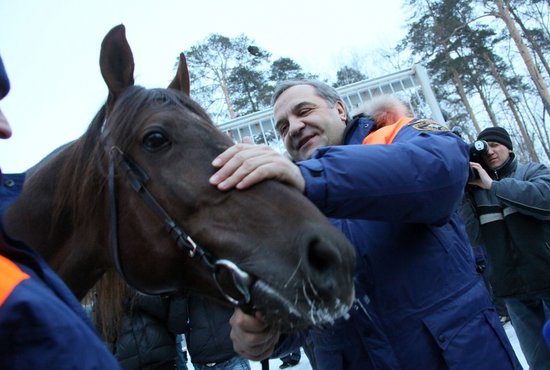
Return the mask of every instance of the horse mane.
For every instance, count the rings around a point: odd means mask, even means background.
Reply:
[[[124,315],[125,309],[132,306],[136,291],[128,285],[114,269],[110,269],[102,275],[102,276],[81,302],[92,306],[92,313],[91,318],[102,339],[109,344],[115,343],[120,331],[122,324],[122,319]]]
[[[75,227],[85,221],[96,210],[100,203],[100,197],[106,185],[106,176],[100,165],[104,160],[104,152],[95,150],[101,135],[101,128],[105,119],[105,104],[98,112],[83,135],[66,149],[68,160],[65,161],[58,174],[58,180],[54,197],[53,220],[52,227],[56,227],[59,222],[73,222]],[[85,204],[90,206],[80,208],[79,204]]]

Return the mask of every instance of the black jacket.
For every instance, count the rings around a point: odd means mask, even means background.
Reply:
[[[233,349],[233,344],[230,338],[230,329],[229,320],[233,313],[233,308],[229,306],[225,306],[211,300],[198,296],[192,295],[185,299],[187,310],[189,330],[186,333],[186,338],[187,348],[192,362],[200,364],[217,363],[225,361],[237,356]]]
[[[113,351],[122,368],[126,370],[149,369],[175,369],[176,357],[176,343],[174,329],[169,327],[170,306],[171,302],[170,298],[157,296],[147,296],[138,293],[134,299],[127,303],[127,314],[123,317],[121,330],[117,340],[113,347]]]
[[[471,240],[474,245],[485,245],[488,257],[488,274],[495,297],[527,298],[550,294],[550,170],[543,165],[534,163],[520,164],[513,158],[498,170],[488,172],[494,180],[491,190],[472,188],[467,194],[461,210]]]

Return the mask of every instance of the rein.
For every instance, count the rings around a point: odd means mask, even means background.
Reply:
[[[118,228],[118,214],[116,184],[115,180],[116,174],[114,159],[115,155],[120,155],[121,159],[120,163],[132,188],[148,206],[163,222],[168,232],[179,248],[187,253],[189,257],[199,259],[204,267],[211,273],[218,288],[224,297],[232,304],[239,307],[245,312],[250,313],[254,312],[251,302],[250,290],[254,282],[253,278],[231,261],[226,259],[215,259],[201,246],[194,241],[176,222],[160,204],[154,196],[147,188],[145,184],[150,178],[145,171],[141,168],[127,155],[114,145],[110,151],[108,170],[108,186],[111,220],[111,243],[113,260],[116,268],[123,278],[127,281],[121,261],[119,251]],[[219,280],[220,276],[224,271],[229,273],[233,286],[240,295],[235,297],[228,293]]]

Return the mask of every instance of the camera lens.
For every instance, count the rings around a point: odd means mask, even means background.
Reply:
[[[473,145],[474,145],[475,150],[481,153],[484,153],[486,149],[486,145],[484,141],[480,140],[476,140],[478,141],[475,141]]]

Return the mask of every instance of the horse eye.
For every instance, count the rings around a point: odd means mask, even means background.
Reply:
[[[146,150],[151,151],[157,151],[169,145],[169,141],[163,133],[158,131],[154,131],[146,135],[143,139],[143,144]]]

